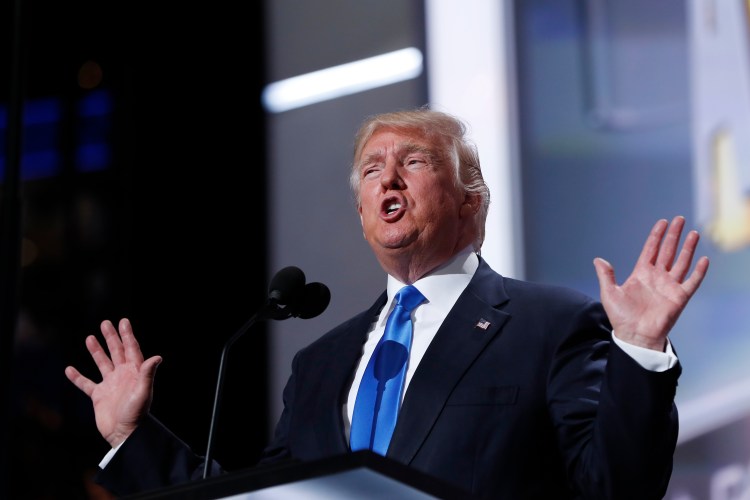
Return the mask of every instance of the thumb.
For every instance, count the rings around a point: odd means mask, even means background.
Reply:
[[[593,260],[593,262],[599,283],[600,288],[602,292],[612,286],[616,285],[616,279],[614,270],[611,264],[607,261],[599,257],[598,257]]]
[[[152,380],[155,378],[156,371],[158,367],[162,361],[162,357],[157,355],[158,356],[153,356],[144,361],[140,368],[141,372],[145,375],[147,379]]]

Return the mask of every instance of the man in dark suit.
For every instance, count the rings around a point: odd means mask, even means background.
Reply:
[[[708,271],[708,259],[701,257],[690,272],[699,235],[691,230],[679,250],[685,219],[659,220],[650,232],[633,272],[622,285],[617,285],[613,268],[601,258],[593,261],[601,289],[601,303],[573,290],[506,278],[493,271],[480,255],[490,199],[474,146],[465,138],[464,124],[448,114],[424,108],[369,117],[357,132],[351,180],[365,237],[387,276],[387,289],[370,308],[333,329],[296,354],[284,396],[284,409],[261,463],[290,459],[311,460],[347,453],[353,448],[349,441],[370,358],[376,356],[397,291],[413,284],[425,299],[410,313],[413,327],[397,419],[385,455],[482,498],[530,499],[535,498],[660,499],[668,487],[678,429],[674,395],[681,368],[667,335]],[[154,378],[161,356],[143,357],[127,318],[120,321],[118,330],[107,320],[101,324],[109,355],[93,335],[85,342],[103,377],[97,384],[70,366],[65,371],[69,379],[92,399],[99,431],[113,448],[101,465],[98,481],[116,494],[128,494],[200,478],[203,460],[149,414]]]

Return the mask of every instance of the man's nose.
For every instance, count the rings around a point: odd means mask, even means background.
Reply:
[[[385,189],[401,189],[405,187],[403,179],[400,172],[399,164],[394,161],[387,161],[381,176],[381,183]]]

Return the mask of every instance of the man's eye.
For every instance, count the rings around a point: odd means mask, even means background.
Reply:
[[[367,177],[372,175],[378,172],[379,168],[375,166],[370,166],[372,167],[367,167],[363,169],[363,177]]]

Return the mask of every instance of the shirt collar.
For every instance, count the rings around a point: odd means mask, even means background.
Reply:
[[[467,286],[479,266],[479,259],[472,246],[468,246],[445,263],[427,275],[412,283],[425,297],[430,304],[448,303],[452,305]],[[406,285],[388,274],[387,289],[388,301],[384,309],[389,310],[395,294]]]

